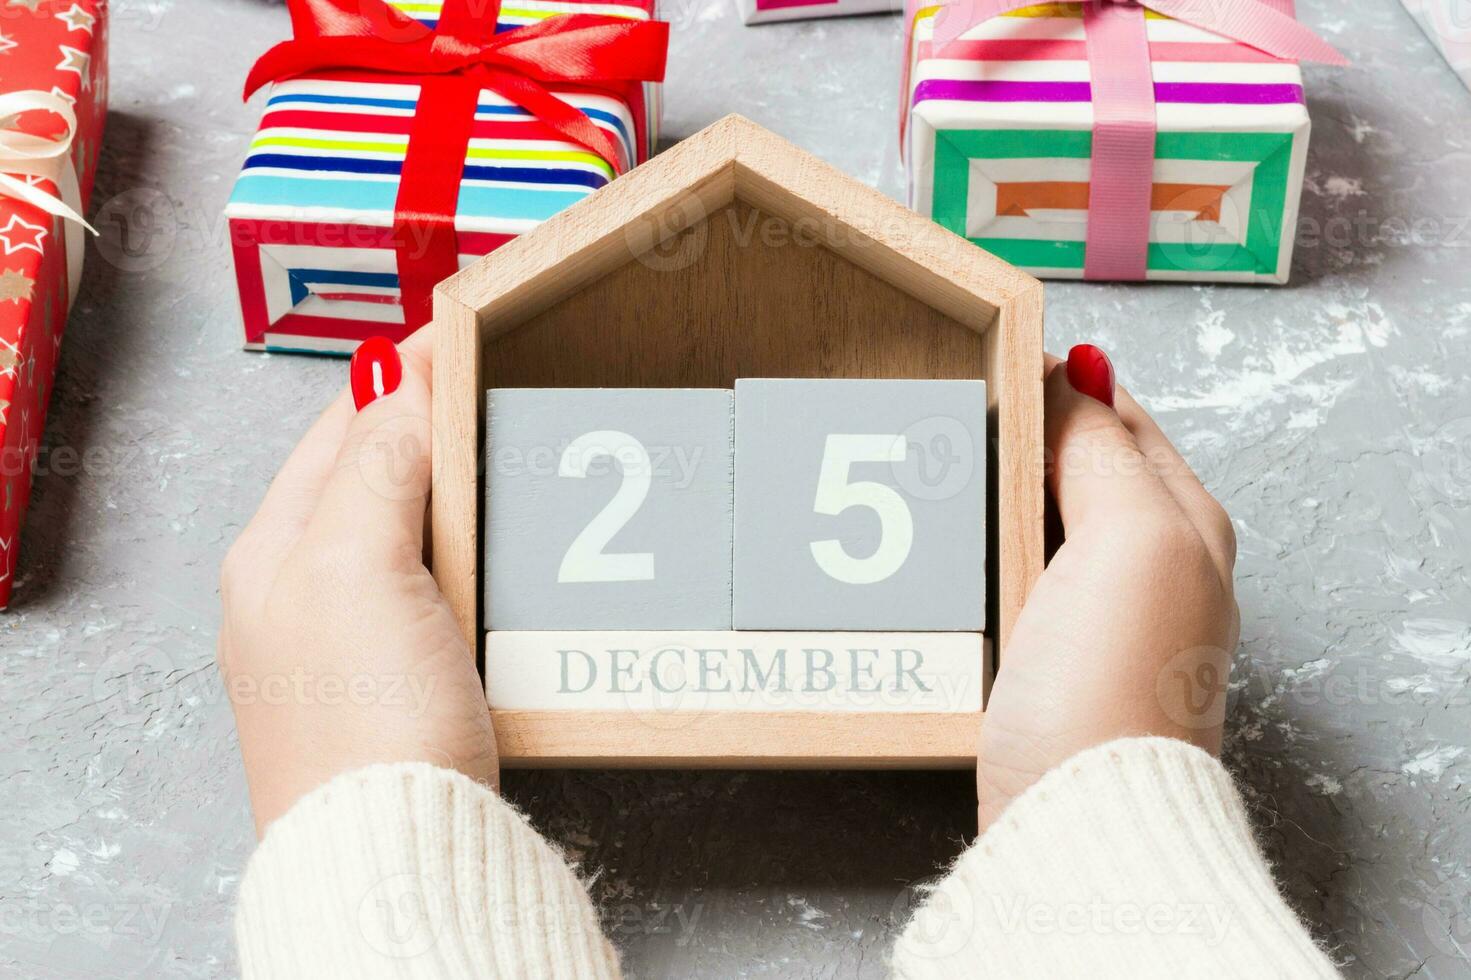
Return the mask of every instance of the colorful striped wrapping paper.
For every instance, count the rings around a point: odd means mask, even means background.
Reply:
[[[903,10],[903,0],[739,0],[743,22],[747,25],[784,21],[899,12]]]
[[[265,113],[227,208],[247,349],[346,354],[365,338],[381,334],[398,341],[406,334],[392,231],[400,175],[419,88],[379,74],[334,72],[328,77],[309,76],[282,82],[271,89]],[[614,179],[614,170],[605,160],[559,137],[519,107],[492,92],[481,92],[455,219],[462,268]],[[637,149],[633,108],[617,98],[555,87],[549,89],[620,140],[631,160],[651,156],[658,138],[659,85],[643,85],[647,145]],[[585,12],[640,19],[654,17],[654,0],[507,0],[499,12],[498,33],[559,13]],[[439,0],[389,0],[396,7],[431,27],[437,23]]]
[[[1081,3],[1045,4],[991,19],[966,32],[944,58],[934,57],[931,40],[937,5],[910,0],[905,97],[909,205],[978,245],[1041,278],[1083,278],[1093,116]],[[1198,28],[1145,11],[1159,123],[1154,163],[1147,279],[1282,284],[1288,278],[1310,127],[1299,66]]]

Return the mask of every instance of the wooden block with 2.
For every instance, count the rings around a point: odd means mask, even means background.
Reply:
[[[492,389],[487,396],[487,518],[485,616],[488,630],[730,629],[731,623],[731,568],[733,495],[732,392],[713,389],[511,389]]]

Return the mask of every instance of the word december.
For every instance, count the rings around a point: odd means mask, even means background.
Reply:
[[[489,631],[486,641],[487,693],[492,709],[606,711],[662,714],[716,711],[779,712],[787,711],[932,713],[979,712],[986,674],[986,653],[981,636],[970,633],[789,632],[696,630],[692,631]]]
[[[848,648],[840,650],[812,647],[797,649],[715,648],[668,646],[656,649],[608,648],[592,653],[582,649],[558,648],[560,662],[559,694],[580,694],[601,686],[609,694],[642,694],[646,682],[658,693],[754,693],[762,691],[820,693],[843,691],[855,693],[928,693],[933,689],[921,676],[925,658],[922,650],[910,648]]]

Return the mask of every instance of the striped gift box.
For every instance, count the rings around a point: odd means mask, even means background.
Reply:
[[[967,32],[938,58],[931,40],[937,7],[910,1],[905,92],[909,205],[994,254],[1043,278],[1083,277],[1093,118],[1081,3],[1045,4],[990,19]],[[1158,130],[1154,163],[1147,279],[1281,283],[1288,277],[1310,126],[1299,66],[1147,10],[1146,25],[1154,81]]]
[[[748,25],[783,21],[899,12],[903,9],[903,0],[739,0],[743,22]]]
[[[275,84],[227,208],[247,349],[349,354],[363,338],[382,334],[396,340],[406,334],[392,230],[395,201],[420,87],[365,73],[335,72],[321,77],[307,76]],[[455,220],[462,267],[613,180],[612,166],[596,155],[562,139],[522,109],[489,90],[481,91]],[[621,142],[630,160],[651,156],[657,139],[659,86],[642,86],[648,134],[638,151],[633,107],[614,97],[551,87],[550,91],[577,108]],[[655,0],[622,0],[612,3],[577,0],[509,0],[500,10],[497,31],[506,31],[558,13],[594,13],[651,20]],[[393,5],[433,28],[442,4],[434,0],[389,0]]]
[[[1466,0],[1401,0],[1404,6],[1464,84],[1471,88],[1471,3]]]

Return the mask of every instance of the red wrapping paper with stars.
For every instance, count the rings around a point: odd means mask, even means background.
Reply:
[[[21,524],[27,506],[62,337],[80,265],[79,255],[68,255],[89,233],[76,219],[89,202],[106,112],[106,0],[0,0],[0,209],[0,609],[8,605],[17,574]],[[69,173],[57,181],[43,175],[49,170]]]

